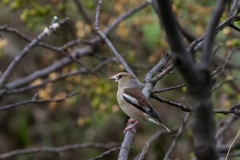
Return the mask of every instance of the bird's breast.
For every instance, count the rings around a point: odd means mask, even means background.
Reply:
[[[117,95],[117,99],[120,107],[125,113],[126,114],[130,117],[138,121],[138,122],[142,122],[145,121],[146,117],[145,117],[143,112],[134,106],[130,104],[123,99],[121,95],[122,95],[122,93],[118,91]]]

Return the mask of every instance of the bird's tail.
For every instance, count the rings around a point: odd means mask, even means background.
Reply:
[[[159,124],[163,127],[169,132],[171,132],[169,128],[167,127],[166,126],[166,125],[161,122]]]
[[[148,118],[148,120],[158,125],[160,125],[165,128],[168,132],[171,132],[169,128],[167,127],[166,126],[158,117],[154,118]]]

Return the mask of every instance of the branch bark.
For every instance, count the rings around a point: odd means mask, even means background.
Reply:
[[[203,63],[204,66],[199,65],[195,64],[185,49],[183,42],[182,37],[178,29],[172,10],[170,1],[166,0],[162,1],[153,0],[153,6],[161,22],[166,33],[167,39],[173,53],[172,58],[173,56],[176,66],[180,72],[186,82],[191,99],[191,104],[193,108],[193,114],[192,129],[194,140],[194,151],[196,156],[198,160],[217,160],[216,143],[214,138],[215,126],[215,121],[213,113],[213,104],[211,98],[211,90],[213,83],[209,76],[208,65],[209,64]],[[220,15],[219,10],[222,12],[222,5],[224,6],[223,1],[219,1],[217,8],[217,12],[214,13],[213,17],[218,17],[214,21],[209,30],[211,34],[207,34],[207,38],[213,45],[213,39],[216,32],[212,33],[212,26],[215,30],[217,24],[219,15]],[[208,45],[208,47],[212,48],[212,45]],[[203,53],[203,55],[208,55],[208,53]]]

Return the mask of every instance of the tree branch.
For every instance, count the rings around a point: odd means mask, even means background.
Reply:
[[[6,94],[14,94],[23,92],[40,87],[48,83],[52,83],[66,78],[69,77],[74,76],[80,74],[85,74],[90,73],[84,68],[82,68],[76,71],[71,72],[64,74],[59,75],[59,76],[54,79],[46,79],[42,81],[42,83],[35,85],[30,85],[22,87],[23,88],[10,89],[6,91]],[[92,69],[93,72],[99,72],[103,67],[112,62],[117,62],[117,58],[116,57],[112,57],[114,58],[107,59],[101,62],[99,65]]]
[[[99,27],[100,17],[101,10],[102,6],[103,0],[99,0],[98,3],[96,11],[95,28],[96,34],[98,34],[108,45],[111,50],[118,59],[123,66],[127,71],[127,72],[136,77],[134,73],[132,71],[128,65],[122,57],[117,51],[115,48],[104,33],[104,32],[101,31]],[[139,79],[138,82],[140,83]]]
[[[121,149],[119,148],[121,147],[117,147],[113,148],[104,152],[100,155],[94,158],[88,159],[91,160],[98,160],[114,152]]]
[[[11,157],[24,154],[42,153],[43,152],[55,153],[60,154],[61,152],[65,152],[75,150],[87,148],[101,148],[108,149],[114,147],[112,146],[117,146],[118,144],[114,142],[112,142],[107,144],[99,143],[88,143],[78,144],[68,145],[60,147],[43,147],[35,148],[23,149],[15,150],[5,153],[0,154],[0,159],[10,158]]]
[[[216,152],[214,135],[215,129],[215,121],[213,111],[213,104],[211,98],[211,90],[213,83],[209,76],[209,71],[207,70],[207,66],[201,66],[194,63],[194,62],[186,51],[182,41],[182,38],[176,25],[172,11],[171,5],[168,0],[162,1],[153,0],[153,6],[165,30],[168,42],[172,50],[173,56],[176,66],[180,72],[186,82],[191,99],[191,105],[193,108],[193,116],[192,128],[194,140],[194,151],[196,156],[198,160],[217,160],[217,152]]]
[[[62,98],[56,99],[41,100],[31,99],[33,100],[28,100],[12,104],[7,105],[2,107],[0,107],[0,112],[5,110],[14,108],[15,107],[28,104],[37,103],[45,103],[56,102],[56,103],[64,101],[67,98],[69,98],[74,96],[80,93],[78,90],[77,92],[76,92],[69,94],[68,94]]]
[[[80,0],[74,0],[75,3],[78,9],[79,13],[83,18],[85,21],[86,22],[91,26],[92,26],[92,21],[91,20],[85,12],[83,8],[82,9],[82,4],[78,1]]]
[[[145,144],[143,149],[142,150],[142,151],[138,160],[144,160],[144,158],[148,150],[149,146],[149,142],[145,142],[147,143]]]
[[[37,45],[38,43],[46,38],[53,32],[55,32],[55,30],[68,21],[68,18],[66,18],[58,23],[54,23],[49,26],[50,27],[45,28],[45,29],[38,37],[33,40],[26,46],[25,47],[14,59],[7,68],[3,74],[0,79],[0,89],[3,86],[7,79],[10,75],[12,71],[19,62],[27,55],[30,50],[31,49]],[[55,17],[53,18],[58,18],[56,17]]]
[[[165,99],[155,94],[152,94],[151,97],[163,103],[167,103],[168,104],[176,107],[181,109],[182,111],[189,112],[193,110],[193,109],[188,107],[181,103],[179,103]]]
[[[178,89],[185,87],[187,86],[184,84],[182,84],[180,85],[167,88],[160,89],[156,90],[151,90],[152,95],[154,93],[161,93],[167,91]]]
[[[209,25],[206,35],[206,37],[203,48],[202,53],[201,62],[202,66],[207,67],[210,61],[210,57],[212,52],[213,42],[214,44],[214,38],[216,34],[215,32],[218,24],[222,15],[224,11],[225,6],[227,2],[226,0],[218,0],[217,2],[217,6],[214,11],[211,19]]]
[[[163,159],[164,160],[168,160],[171,153],[176,145],[178,140],[180,137],[182,133],[183,129],[187,123],[190,117],[191,113],[187,113],[182,121],[182,123],[178,130],[177,134],[175,135],[170,147],[169,148]]]

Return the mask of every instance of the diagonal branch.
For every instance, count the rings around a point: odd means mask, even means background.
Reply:
[[[136,77],[137,80],[140,86],[140,82],[138,79],[132,71],[128,65],[122,57],[117,51],[105,34],[108,30],[106,28],[104,32],[101,31],[99,27],[100,17],[101,9],[103,1],[104,0],[99,0],[98,3],[96,11],[95,28],[96,33],[106,42],[111,50],[118,59],[123,66],[127,71],[127,72]],[[121,148],[118,159],[120,160],[124,160],[127,159],[133,139],[134,135],[134,133],[130,131],[127,131],[123,142]],[[125,14],[128,15],[128,16],[140,9],[147,5],[147,2],[145,2],[142,4],[134,10]],[[145,92],[143,92],[146,97],[148,98],[150,94],[146,95]],[[133,125],[131,124],[130,124],[128,125]],[[119,20],[121,20],[120,18]],[[117,20],[116,22],[118,22]]]
[[[121,149],[119,148],[121,147],[117,147],[113,148],[104,152],[100,155],[94,158],[88,159],[91,160],[98,160],[114,152]]]
[[[96,34],[98,34],[108,45],[111,50],[118,59],[123,66],[127,71],[127,72],[136,77],[134,73],[132,71],[128,65],[122,57],[117,51],[110,41],[104,33],[104,32],[101,31],[99,27],[100,17],[101,10],[102,6],[103,0],[99,0],[98,3],[96,11],[95,28]],[[140,83],[139,79],[138,82]]]
[[[182,133],[183,129],[187,123],[190,117],[191,113],[187,113],[182,121],[182,123],[178,130],[177,134],[175,135],[170,147],[169,148],[163,159],[164,160],[168,160],[171,153],[176,145],[178,140],[180,137]]]
[[[64,79],[68,77],[74,76],[80,74],[85,74],[90,73],[84,68],[82,68],[76,71],[71,72],[64,74],[62,74],[57,77],[53,79],[46,79],[42,81],[42,83],[35,85],[30,85],[19,88],[13,89],[9,89],[11,90],[6,91],[6,94],[14,94],[23,92],[40,87],[48,83],[50,83]],[[103,61],[98,65],[94,68],[92,70],[93,72],[97,72],[99,71],[108,64],[112,62],[115,63],[117,62],[117,58],[115,57],[108,59]]]
[[[66,18],[58,23],[54,23],[52,24],[47,28],[38,36],[33,40],[26,46],[25,47],[14,59],[7,68],[3,74],[0,79],[0,89],[3,86],[6,81],[17,64],[27,55],[31,48],[32,49],[34,47],[41,41],[48,37],[51,33],[55,32],[55,30],[68,21],[68,18]],[[55,19],[58,17],[54,17]]]
[[[217,2],[217,6],[214,12],[210,21],[208,29],[206,34],[206,38],[204,44],[202,52],[201,62],[202,66],[207,67],[208,67],[209,61],[210,63],[210,58],[212,51],[214,40],[215,35],[216,33],[216,29],[222,15],[226,4],[228,2],[225,0],[218,0]]]
[[[83,8],[81,2],[78,1],[80,0],[74,0],[75,3],[77,7],[79,12],[87,23],[91,26],[92,26],[92,21],[91,20],[86,13]]]

